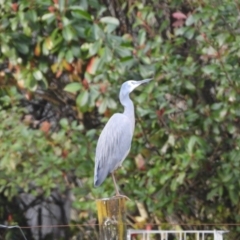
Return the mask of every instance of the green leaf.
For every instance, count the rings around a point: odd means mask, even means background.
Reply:
[[[187,29],[184,34],[185,37],[190,40],[191,39],[193,38],[195,32],[195,28],[192,27],[192,28]]]
[[[47,45],[47,43],[48,42],[44,41],[42,47],[43,56],[44,54],[45,56],[49,54],[49,49]]]
[[[24,43],[16,42],[15,44],[18,51],[23,54],[27,54],[29,51],[29,46],[28,45]]]
[[[72,24],[72,21],[66,17],[63,17],[62,19],[63,27],[65,27]]]
[[[122,58],[121,57],[120,62],[128,62],[134,59],[133,58],[132,56],[127,56]]]
[[[186,174],[186,172],[183,172],[179,173],[179,174],[176,180],[179,184],[182,184],[184,181]]]
[[[174,191],[172,192],[176,191],[178,184],[176,180],[177,179],[172,179],[170,187],[171,191]]]
[[[43,76],[42,72],[39,70],[37,70],[33,72],[33,75],[36,80],[42,80]]]
[[[231,201],[233,205],[237,205],[239,201],[239,192],[235,189],[231,190],[229,190],[229,194]]]
[[[63,12],[65,9],[65,4],[66,4],[65,0],[58,0],[58,3],[60,12]]]
[[[193,154],[194,146],[197,145],[195,144],[199,142],[198,137],[194,136],[191,136],[188,143],[187,148],[188,154],[191,155]]]
[[[81,84],[77,82],[72,82],[74,83],[69,83],[69,84],[65,86],[64,91],[71,92],[71,93],[75,93],[81,89],[82,87],[82,85]]]
[[[219,103],[215,103],[211,105],[211,109],[214,110],[219,110],[223,108],[223,103],[221,102]]]
[[[90,45],[89,52],[89,56],[92,56],[96,54],[101,46],[101,41],[98,41],[94,42],[94,43]]]
[[[207,65],[203,67],[202,66],[202,70],[205,74],[209,75],[215,73],[217,69],[217,66],[213,64],[209,65]]]
[[[99,113],[102,114],[106,111],[108,102],[107,98],[104,98],[101,103],[98,109]]]
[[[44,14],[42,17],[42,20],[44,21],[48,21],[46,20],[51,21],[55,19],[55,14],[53,13],[46,13],[48,14]]]
[[[129,69],[133,66],[134,66],[135,63],[136,65],[137,60],[134,60],[136,59],[132,56],[128,56],[130,57],[125,57],[120,59],[120,61],[124,67],[127,67],[125,68]]]
[[[117,105],[116,101],[115,101],[111,98],[109,98],[107,102],[107,104],[108,108],[112,109],[116,109]]]
[[[78,9],[74,8],[76,9],[72,10],[72,13],[73,17],[79,18],[80,19],[84,19],[90,21],[92,21],[92,17],[88,12],[81,9],[80,8]]]
[[[195,22],[195,18],[193,14],[192,14],[189,16],[188,17],[185,22],[186,27],[187,26],[190,26],[194,24]]]
[[[187,89],[191,90],[195,90],[196,88],[196,86],[192,83],[189,81],[185,81],[185,85]]]
[[[90,97],[89,106],[91,107],[93,107],[97,104],[95,103],[97,98],[98,98],[100,93],[98,89],[96,89],[93,85],[90,89]]]
[[[146,31],[141,29],[138,34],[138,42],[140,46],[144,44],[146,41]]]
[[[104,38],[104,34],[103,30],[99,27],[99,25],[94,23],[92,27],[93,35],[94,35],[94,39],[97,40],[103,38]]]
[[[212,200],[212,198],[218,195],[218,188],[215,188],[213,189],[208,193],[206,197],[208,201],[209,200]]]
[[[80,47],[77,45],[73,46],[75,45],[72,45],[70,50],[68,51],[72,51],[71,52],[74,56],[75,57],[79,58],[81,53]]]
[[[71,49],[69,49],[66,53],[65,57],[67,62],[70,63],[73,61],[74,57],[73,58],[73,53]]]
[[[70,41],[74,38],[74,33],[71,27],[72,26],[67,25],[69,26],[64,27],[62,32],[63,36],[64,39],[69,42]]]
[[[112,61],[113,57],[113,54],[110,48],[106,46],[103,50],[104,54],[103,52],[103,55],[101,59],[105,62],[109,62]]]
[[[113,17],[104,17],[100,19],[101,24],[102,23],[106,23],[107,24],[106,28],[106,32],[110,33],[114,31],[119,25],[120,23],[118,19]]]
[[[118,46],[115,50],[116,53],[121,57],[127,57],[131,56],[131,51],[128,49],[124,47]]]
[[[34,80],[36,79],[31,76],[33,75],[28,74],[26,78],[26,84],[27,88],[31,90],[31,91],[35,91],[37,89],[37,85],[38,86],[36,81]]]
[[[87,105],[87,104],[89,100],[89,92],[86,90],[85,90],[81,92],[78,96],[76,101],[78,106],[83,107],[83,106]]]
[[[225,44],[228,39],[230,38],[231,34],[229,33],[222,33],[216,36],[216,37],[218,44],[220,47],[224,44]]]
[[[60,125],[64,128],[68,128],[69,124],[68,119],[64,118],[63,117],[60,121]]]
[[[102,17],[100,20],[100,22],[104,23],[111,24],[118,26],[119,26],[120,23],[118,19],[114,17]]]
[[[175,31],[175,35],[178,36],[182,36],[186,31],[186,27],[180,27],[179,29],[178,27]]]
[[[221,178],[222,182],[226,183],[230,181],[232,178],[232,173],[230,172],[231,173],[226,173],[221,175]]]
[[[33,22],[37,22],[38,16],[37,18],[37,14],[35,10],[31,10],[29,9],[26,14],[26,16],[29,20]]]
[[[169,172],[164,173],[166,174],[161,174],[160,177],[160,184],[163,185],[167,182],[167,180],[171,179],[173,175],[173,173],[168,171]]]

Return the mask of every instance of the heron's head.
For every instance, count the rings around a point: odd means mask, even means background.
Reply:
[[[122,84],[120,92],[120,98],[131,93],[133,90],[142,84],[149,82],[151,80],[152,80],[152,78],[150,79],[146,79],[138,81],[132,80],[127,81]]]

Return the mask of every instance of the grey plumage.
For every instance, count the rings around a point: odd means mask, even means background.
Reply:
[[[124,113],[117,113],[112,116],[107,123],[101,133],[97,144],[95,160],[94,181],[94,185],[97,186],[101,185],[108,175],[112,174],[116,192],[117,195],[119,195],[119,191],[118,191],[113,173],[122,163],[128,154],[130,150],[132,138],[135,126],[134,106],[133,103],[129,97],[129,94],[137,87],[143,83],[150,81],[152,79],[148,79],[140,81],[134,81],[130,80],[122,84],[120,92],[119,97],[121,103],[124,107]]]
[[[117,169],[128,153],[130,149],[132,137],[133,134],[129,125],[131,124],[128,118],[123,114],[115,113],[110,119],[103,130],[99,138],[97,147],[96,152],[96,163],[95,172],[94,177],[95,175],[95,186],[99,186],[105,179],[108,175],[110,173]],[[108,129],[113,129],[110,135]]]

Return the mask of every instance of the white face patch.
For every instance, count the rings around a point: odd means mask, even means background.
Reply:
[[[143,83],[145,83],[153,79],[146,79],[144,80],[137,81],[131,80],[127,81],[123,83],[121,88],[119,96],[121,102],[121,98],[123,100],[125,96],[129,95],[132,91]]]
[[[139,85],[137,81],[133,81],[131,80],[125,83],[127,83],[127,91],[130,93],[131,92]]]

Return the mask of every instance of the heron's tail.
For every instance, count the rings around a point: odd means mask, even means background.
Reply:
[[[99,166],[95,166],[94,179],[94,185],[95,187],[100,186],[107,177],[109,173],[107,168],[99,168]]]

